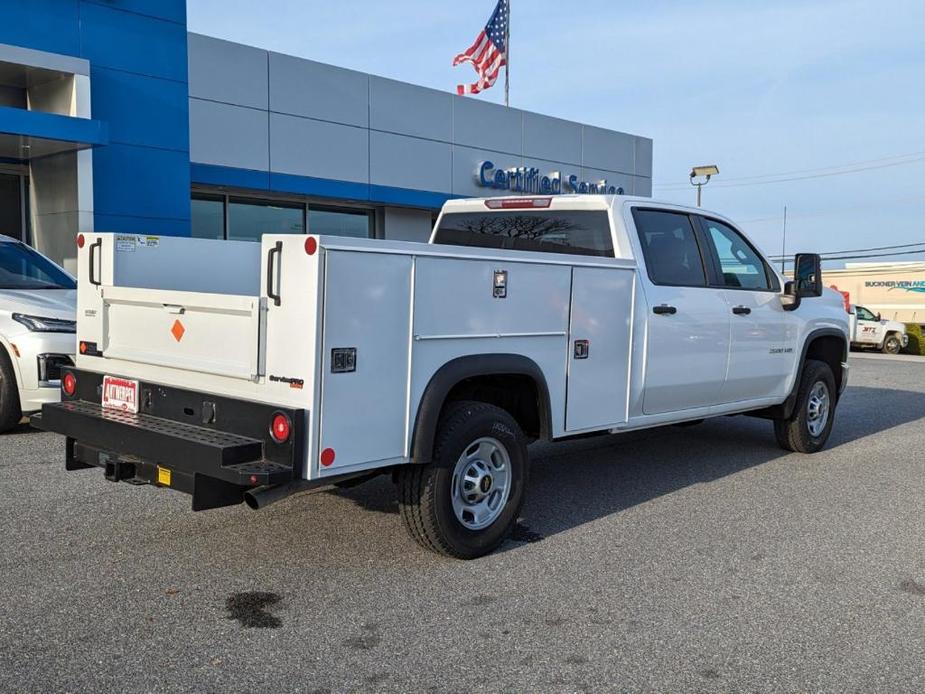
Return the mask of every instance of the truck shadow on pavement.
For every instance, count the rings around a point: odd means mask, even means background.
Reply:
[[[741,416],[715,418],[695,427],[667,427],[553,443],[538,443],[530,446],[531,476],[523,516],[525,525],[520,526],[503,550],[553,535],[693,485],[706,483],[792,455],[796,461],[803,456],[782,450],[776,444],[771,421]],[[850,446],[867,437],[925,418],[925,393],[874,387],[849,387],[839,405],[835,424],[826,451]],[[335,492],[366,510],[385,513],[398,513],[394,486],[384,477],[358,487]]]

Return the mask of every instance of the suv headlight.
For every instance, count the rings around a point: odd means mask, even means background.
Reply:
[[[24,325],[32,332],[69,333],[76,333],[76,321],[63,319],[34,316],[18,313],[12,313],[12,319]]]

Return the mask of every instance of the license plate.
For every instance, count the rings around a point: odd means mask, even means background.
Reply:
[[[103,408],[126,412],[137,413],[139,408],[138,403],[138,381],[105,375],[103,381],[102,399],[101,403]]]

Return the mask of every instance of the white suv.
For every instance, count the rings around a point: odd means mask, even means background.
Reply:
[[[76,344],[76,280],[48,258],[19,241],[5,236],[0,236],[0,348],[0,432],[12,429],[24,415],[40,410],[44,403],[58,401],[60,396],[60,370],[63,365],[72,365]]]

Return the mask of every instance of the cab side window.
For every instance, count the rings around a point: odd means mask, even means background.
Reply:
[[[706,286],[706,275],[696,234],[690,218],[687,214],[655,210],[633,209],[633,215],[640,240],[649,277],[654,284],[661,285],[702,287]]]
[[[856,309],[857,319],[861,320],[872,321],[876,321],[877,319],[875,315],[870,311],[863,307],[857,307]]]
[[[703,218],[703,223],[706,234],[719,265],[720,282],[723,286],[731,288],[771,291],[779,291],[778,283],[761,257],[741,234],[727,225],[715,220]]]

